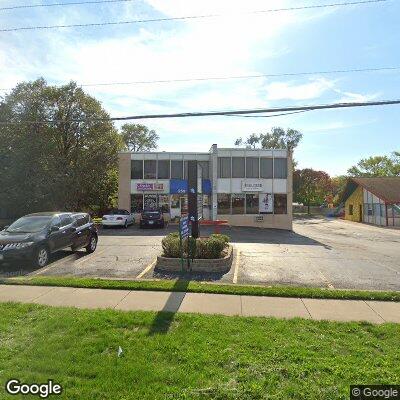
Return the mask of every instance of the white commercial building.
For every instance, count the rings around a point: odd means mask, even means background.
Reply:
[[[119,207],[139,213],[144,209],[161,208],[169,219],[176,220],[187,211],[187,161],[196,160],[199,166],[198,200],[199,212],[204,220],[225,220],[232,226],[254,226],[292,230],[292,162],[290,153],[283,149],[261,149],[219,148],[214,144],[208,153],[181,152],[119,152]]]

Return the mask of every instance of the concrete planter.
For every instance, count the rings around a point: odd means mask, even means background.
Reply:
[[[225,273],[229,271],[231,267],[233,258],[233,249],[232,245],[228,245],[227,252],[226,256],[222,258],[218,259],[194,259],[191,263],[191,267],[193,272],[215,273]],[[181,271],[181,262],[180,258],[170,258],[159,256],[157,258],[156,269],[164,271],[173,272],[177,272]],[[186,259],[185,261],[185,269],[187,268]]]

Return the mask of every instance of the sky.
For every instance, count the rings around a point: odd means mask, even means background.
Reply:
[[[329,0],[248,0],[244,2],[224,0],[134,0],[117,3],[77,5],[9,10],[0,10],[0,24],[2,28],[176,17],[209,14],[223,14],[220,18],[193,19],[112,26],[7,32],[0,32],[0,88],[11,88],[19,82],[44,77],[49,84],[61,84],[74,80],[80,85],[98,83],[166,80],[389,67],[400,67],[400,0],[390,0],[379,3],[315,9],[252,14],[251,11],[337,3]],[[275,126],[300,130],[304,136],[294,155],[299,168],[312,168],[325,171],[332,175],[343,174],[362,158],[389,153],[400,148],[400,106],[392,106],[334,110],[324,110],[270,118],[249,118],[224,116],[139,121],[158,133],[160,137],[158,149],[168,151],[208,151],[214,142],[220,147],[234,147],[235,139],[255,133],[265,133]],[[111,116],[278,107],[341,102],[399,99],[400,69],[391,71],[320,74],[260,78],[104,86],[84,86],[85,91],[99,100]],[[0,0],[0,7],[34,4],[68,3],[73,0]]]

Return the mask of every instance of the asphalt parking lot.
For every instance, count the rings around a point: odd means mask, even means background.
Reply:
[[[294,220],[294,232],[235,227],[223,229],[231,238],[235,250],[233,264],[231,270],[227,274],[187,275],[188,279],[229,283],[246,284],[287,285],[315,287],[400,290],[400,231],[353,223],[347,221],[318,218],[307,218]],[[152,229],[140,230],[136,225],[126,229],[100,229],[99,247],[94,254],[88,255],[83,251],[77,253],[61,252],[54,256],[51,264],[40,270],[14,269],[16,274],[135,279],[162,279],[177,278],[176,274],[166,275],[154,269],[155,259],[162,252],[161,243],[162,238],[166,233],[178,230],[176,224],[164,229]],[[207,235],[213,229],[202,227],[202,235]]]

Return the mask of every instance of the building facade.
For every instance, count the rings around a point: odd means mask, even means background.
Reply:
[[[362,222],[380,226],[400,226],[400,177],[377,177],[375,178],[350,178],[347,183],[342,200],[345,205],[345,219],[356,222]]]
[[[180,216],[186,214],[188,205],[187,194],[187,162],[195,159],[198,163],[198,210],[203,220],[224,220],[234,226],[254,226],[292,230],[292,162],[290,153],[286,150],[219,148],[214,144],[207,153],[148,152],[119,152],[119,207],[138,214],[144,209],[161,208],[169,220],[178,220]]]

